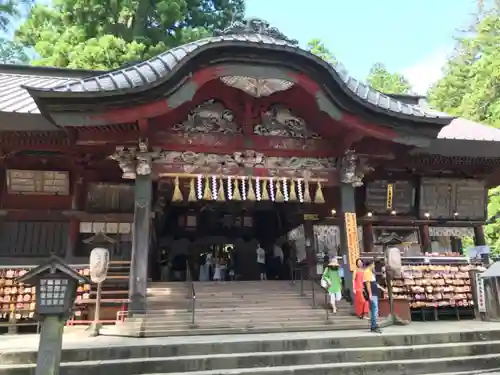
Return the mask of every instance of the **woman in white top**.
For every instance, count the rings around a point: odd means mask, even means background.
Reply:
[[[213,277],[214,282],[215,281],[221,281],[221,269],[220,260],[216,258],[215,261],[215,269]]]
[[[260,278],[261,280],[265,280],[267,279],[266,274],[266,254],[264,249],[258,243],[256,251],[257,257],[257,262],[259,269],[260,274]]]

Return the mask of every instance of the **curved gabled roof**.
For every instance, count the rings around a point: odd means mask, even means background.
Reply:
[[[372,110],[405,119],[437,123],[443,125],[448,123],[454,118],[448,115],[427,110],[417,105],[412,105],[383,94],[347,74],[344,70],[337,69],[320,58],[299,47],[292,41],[286,39],[274,28],[264,28],[261,23],[257,29],[251,20],[245,27],[240,24],[223,32],[223,35],[206,38],[174,48],[146,61],[127,67],[96,75],[92,77],[70,81],[64,84],[45,88],[25,86],[33,97],[71,98],[79,98],[106,97],[143,92],[168,81],[189,61],[208,50],[232,48],[245,48],[254,49],[261,53],[270,52],[280,52],[305,58],[330,75],[335,84],[331,91],[335,91],[339,89],[351,99]]]

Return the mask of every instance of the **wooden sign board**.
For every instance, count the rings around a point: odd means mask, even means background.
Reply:
[[[419,217],[426,218],[425,214],[429,213],[431,219],[479,220],[484,220],[486,217],[486,211],[487,193],[484,182],[480,180],[458,179],[422,178],[420,192],[420,208]]]
[[[386,213],[394,210],[398,213],[409,213],[412,211],[414,204],[414,187],[411,181],[400,181],[390,182],[387,180],[378,180],[367,183],[366,188],[366,199],[365,203],[367,210],[376,213]],[[392,186],[391,202],[388,205],[388,194],[389,186]]]
[[[49,171],[27,170],[18,170],[10,169],[6,171],[7,185],[7,190],[8,194],[41,195],[69,195],[70,191],[69,186],[69,172],[63,171]]]
[[[318,221],[319,219],[319,215],[317,214],[304,214],[304,220],[307,221]]]
[[[355,213],[345,213],[344,215],[346,235],[347,237],[347,246],[348,260],[351,272],[354,271],[356,267],[356,260],[360,257],[360,253],[358,237],[357,220]]]

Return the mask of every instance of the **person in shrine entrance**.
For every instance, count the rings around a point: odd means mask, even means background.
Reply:
[[[257,259],[256,259],[259,270],[260,276],[260,280],[263,280],[262,281],[267,279],[266,272],[266,253],[264,249],[258,244],[256,249],[256,253]]]
[[[363,293],[365,278],[365,270],[363,261],[360,259],[356,259],[356,268],[353,274],[353,286],[354,300],[355,314],[361,319],[365,319],[368,315],[369,309],[369,305]]]
[[[336,258],[333,258],[328,264],[326,268],[323,273],[321,283],[323,287],[327,290],[330,297],[330,304],[334,315],[337,311],[337,302],[341,300],[342,297],[341,280],[339,269],[340,267],[338,262]]]
[[[377,283],[374,269],[375,267],[375,263],[372,259],[365,262],[366,266],[364,276],[364,294],[369,304],[370,310],[370,331],[376,333],[380,333],[381,331],[377,324],[377,320],[379,308],[379,289],[383,290],[383,288]]]

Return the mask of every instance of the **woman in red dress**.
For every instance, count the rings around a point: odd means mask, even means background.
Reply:
[[[364,285],[365,271],[363,261],[360,259],[356,259],[356,268],[353,274],[353,284],[354,300],[355,314],[361,319],[365,318],[369,312],[369,307],[363,293]]]

